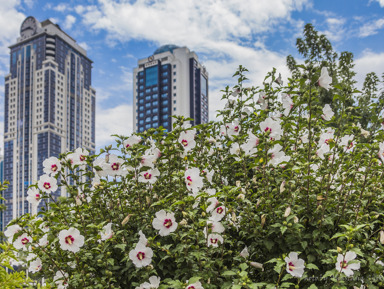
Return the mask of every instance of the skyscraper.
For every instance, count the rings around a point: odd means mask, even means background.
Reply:
[[[6,201],[6,210],[4,216],[4,226],[12,219],[31,211],[29,203],[26,199],[28,186],[36,182],[43,173],[43,161],[50,156],[57,156],[61,153],[81,147],[94,152],[95,148],[95,91],[91,86],[91,79],[92,61],[88,58],[85,50],[81,47],[57,25],[48,20],[40,22],[33,17],[27,17],[21,25],[20,35],[16,43],[10,46],[10,72],[5,78],[4,150],[4,179],[8,180],[10,184],[4,194]]]
[[[164,45],[157,49],[152,56],[138,60],[138,66],[134,70],[134,89],[133,93],[134,97],[134,102],[133,121],[135,130],[141,132],[150,128],[154,128],[162,126],[169,131],[172,129],[172,115],[180,115],[194,119],[193,125],[204,123],[208,123],[208,74],[205,68],[198,61],[197,55],[186,47],[178,47],[174,45]]]

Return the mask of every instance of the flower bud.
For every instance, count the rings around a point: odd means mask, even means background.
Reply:
[[[266,216],[264,213],[261,217],[261,227],[263,228],[264,225],[266,220]]]
[[[261,269],[263,270],[261,271],[264,271],[263,264],[256,262],[250,262],[250,265],[256,268]]]
[[[286,184],[285,180],[281,183],[280,188],[280,193],[283,193],[285,190],[285,182]]]
[[[184,211],[182,211],[182,215],[185,217],[189,216],[188,215],[188,213]]]
[[[298,217],[296,216],[294,216],[294,223],[298,223],[299,221]]]
[[[343,251],[340,247],[337,247],[337,251],[340,255]]]
[[[187,221],[184,219],[182,219],[179,224],[180,226],[184,226],[187,225]]]
[[[245,195],[241,193],[241,195],[240,193],[237,197],[237,199],[244,200],[245,199]]]
[[[237,221],[237,218],[235,213],[233,212],[232,211],[231,218],[232,216],[232,221],[235,222]]]
[[[240,187],[241,185],[241,181],[236,181],[236,187]]]
[[[149,206],[151,203],[151,201],[149,197],[147,195],[146,197],[146,201]]]
[[[380,243],[384,245],[384,232],[382,229],[380,232]]]
[[[124,225],[127,223],[128,223],[129,220],[132,215],[133,214],[128,214],[124,219],[121,224]]]
[[[245,248],[240,252],[240,256],[246,259],[249,257],[249,254],[247,246],[245,246]]]
[[[291,208],[292,207],[288,206],[285,211],[284,216],[285,218],[289,216],[291,212]]]

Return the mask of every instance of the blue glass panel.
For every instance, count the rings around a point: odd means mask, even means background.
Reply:
[[[146,69],[145,70],[145,75],[146,81],[145,86],[148,87],[153,85],[157,85],[158,83],[158,66],[152,66],[154,67],[150,67]]]

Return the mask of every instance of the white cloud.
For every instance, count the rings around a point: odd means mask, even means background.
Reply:
[[[58,18],[52,17],[50,17],[49,20],[55,24],[58,24],[60,22]]]
[[[346,20],[340,17],[336,18],[337,17],[330,17],[326,19],[327,29],[326,31],[321,31],[322,33],[326,35],[329,40],[332,41],[336,42],[341,40],[344,39],[346,30],[345,29],[344,25]]]
[[[384,52],[378,53],[373,52],[369,50],[365,50],[362,54],[355,62],[355,71],[357,72],[356,79],[358,82],[359,87],[361,87],[364,81],[366,74],[371,72],[375,72],[380,78],[384,71]]]
[[[61,3],[56,6],[54,8],[53,6],[53,10],[60,12],[64,12],[72,10],[70,6],[68,5],[70,4],[65,3]]]
[[[75,17],[72,15],[67,15],[65,19],[64,26],[64,28],[68,30],[72,28],[73,25],[76,21],[76,17]]]
[[[384,26],[384,18],[383,18],[364,24],[361,28],[360,26],[359,35],[361,37],[365,37],[373,35],[378,33],[378,30],[382,29]],[[384,0],[383,1],[384,3]]]
[[[369,2],[375,1],[379,3],[380,7],[384,7],[384,0],[372,0]]]
[[[24,0],[25,5],[30,9],[32,8],[34,4],[34,0]]]
[[[87,51],[89,51],[91,49],[90,46],[87,45],[86,42],[79,42],[78,45],[83,48]]]
[[[97,150],[105,146],[110,144],[114,144],[114,137],[111,137],[112,134],[124,135],[126,136],[130,135],[133,131],[132,110],[132,106],[127,104],[123,104],[112,108],[108,108],[104,109],[101,105],[97,107],[96,116],[96,142]]]

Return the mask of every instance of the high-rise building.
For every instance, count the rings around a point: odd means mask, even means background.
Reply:
[[[208,122],[208,74],[204,66],[199,63],[197,55],[186,47],[178,47],[174,45],[165,45],[157,49],[152,56],[138,60],[138,66],[134,70],[133,89],[134,102],[133,121],[135,130],[141,132],[150,128],[156,128],[162,126],[169,131],[172,129],[172,115],[180,115],[194,119],[193,125],[195,125]]]
[[[57,25],[48,20],[40,22],[33,17],[27,17],[21,25],[20,35],[16,43],[10,46],[10,73],[5,76],[4,144],[4,179],[11,182],[4,194],[6,201],[6,210],[4,214],[4,225],[14,218],[31,211],[31,207],[26,199],[28,186],[36,182],[43,173],[43,161],[50,156],[57,156],[61,153],[81,147],[94,152],[95,148],[95,91],[91,86],[91,79],[92,61],[88,58],[85,50],[77,44],[75,40],[67,34]]]

